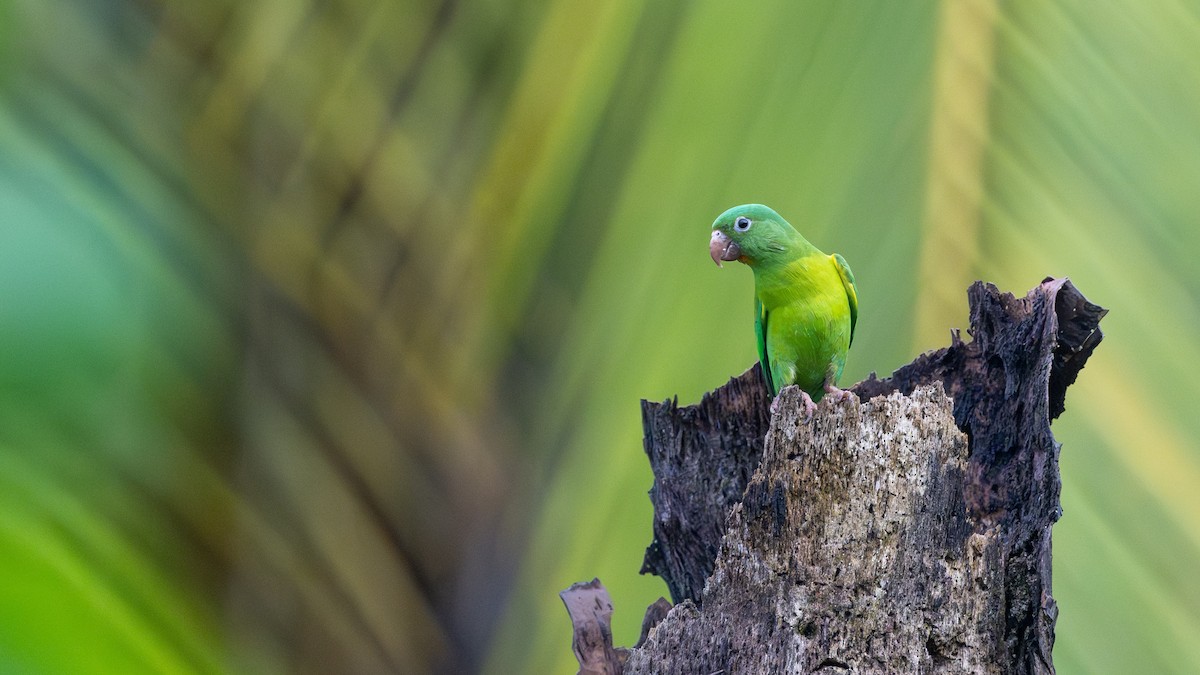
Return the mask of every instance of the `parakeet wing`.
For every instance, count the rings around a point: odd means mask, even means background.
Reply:
[[[857,320],[858,311],[858,307],[856,287],[853,273],[844,258],[839,254],[834,253],[833,257],[838,267],[839,274],[848,299],[851,323],[850,345],[852,343]],[[760,335],[760,344],[761,346],[762,342]],[[763,348],[760,346],[760,354]]]
[[[768,317],[768,313],[756,296],[755,303],[755,323],[756,345],[764,378],[772,395],[777,393],[776,388],[772,380],[770,362],[766,347],[766,340]]]

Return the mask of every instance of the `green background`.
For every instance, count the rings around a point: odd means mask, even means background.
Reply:
[[[775,207],[821,249],[843,253],[858,277],[861,320],[842,384],[897,368],[966,324],[965,287],[978,277],[1021,295],[1047,275],[1068,276],[1092,300],[1109,308],[1105,340],[1067,395],[1067,411],[1053,426],[1062,447],[1064,517],[1054,530],[1054,590],[1060,609],[1054,659],[1061,673],[1193,672],[1200,667],[1200,415],[1200,3],[1170,0],[1130,3],[1053,0],[906,2],[368,1],[0,0],[0,671],[24,673],[253,672],[574,672],[569,624],[556,592],[597,575],[613,593],[617,644],[633,643],[644,608],[666,590],[658,579],[636,574],[650,536],[649,471],[642,452],[638,399],[693,401],[754,362],[750,273],[735,264],[717,271],[705,251],[711,219],[730,205],[759,201]]]

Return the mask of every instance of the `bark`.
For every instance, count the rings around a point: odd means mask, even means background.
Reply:
[[[797,389],[784,389],[762,460],[741,502],[733,508],[715,570],[699,606],[689,600],[676,607],[631,657],[625,673],[810,673],[825,668],[869,672],[990,672],[986,665],[1002,660],[1002,645],[991,637],[990,624],[1004,614],[1001,539],[993,529],[973,533],[964,497],[968,466],[967,437],[955,426],[950,403],[938,385],[863,403],[823,401],[811,423],[802,421]]]
[[[1060,515],[1058,448],[1048,425],[1063,411],[1065,392],[1101,339],[1098,323],[1106,310],[1087,301],[1069,281],[1048,279],[1021,299],[979,282],[969,289],[972,342],[964,343],[955,333],[950,347],[925,354],[882,381],[872,376],[852,389],[862,401],[822,402],[812,423],[800,422],[795,391],[783,391],[774,420],[769,415],[769,398],[756,367],[692,406],[643,403],[646,448],[653,470],[654,536],[642,570],[663,576],[677,604],[630,656],[625,673],[718,672],[1053,672],[1051,653],[1057,609],[1050,591],[1050,528]]]
[[[649,494],[655,507],[654,540],[646,551],[641,573],[654,573],[664,579],[674,602],[699,598],[714,563],[731,507],[741,500],[747,484],[762,455],[764,440],[770,424],[770,395],[757,363],[746,373],[704,396],[699,404],[680,408],[674,400],[659,404],[642,401],[644,445],[656,478]]]

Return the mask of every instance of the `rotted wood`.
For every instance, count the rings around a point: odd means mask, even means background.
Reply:
[[[611,625],[613,605],[607,590],[597,577],[591,581],[576,583],[559,593],[573,625],[572,650],[580,666],[578,675],[620,675],[632,650],[622,647],[614,647]],[[664,598],[660,598],[649,606],[645,614],[640,637],[635,647],[641,647],[647,639],[649,632],[664,619],[673,606]]]
[[[994,624],[1004,622],[1002,537],[991,530],[974,533],[963,496],[969,466],[966,436],[955,426],[950,402],[938,384],[862,403],[822,401],[812,422],[803,422],[798,389],[785,388],[761,461],[740,504],[734,505],[713,575],[698,606],[689,599],[672,610],[628,660],[624,673],[799,673],[852,671],[888,673],[947,672],[991,672],[984,665],[1001,662],[1003,646],[993,639]]]
[[[609,594],[598,578],[589,582],[576,583],[559,593],[572,621],[573,629],[572,649],[580,666],[579,675],[619,675],[629,653],[628,649],[614,648],[611,627],[613,607]]]
[[[802,672],[838,668],[864,672],[1051,672],[1056,607],[1050,591],[1050,528],[1060,515],[1058,450],[1049,422],[1063,412],[1066,390],[1102,338],[1098,325],[1106,310],[1090,302],[1066,279],[1048,279],[1021,299],[978,282],[968,289],[972,342],[953,337],[951,346],[921,356],[886,379],[869,378],[852,389],[864,403],[822,403],[812,425],[796,425],[795,394],[784,394],[775,421],[769,418],[769,397],[756,367],[705,397],[697,406],[643,403],[646,450],[654,472],[654,537],[642,570],[663,576],[677,605],[632,655],[625,672]]]
[[[761,459],[765,437],[770,425],[770,395],[758,363],[750,369],[704,397],[699,404],[680,408],[672,399],[659,404],[642,400],[644,444],[655,478],[649,494],[655,509],[653,527],[654,539],[646,551],[641,572],[662,576],[675,604],[685,599],[698,599],[710,574],[726,527],[726,520],[733,505],[741,501],[746,485]]]

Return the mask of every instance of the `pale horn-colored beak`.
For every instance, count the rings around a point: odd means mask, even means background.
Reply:
[[[719,268],[722,266],[722,261],[733,261],[738,260],[741,256],[741,251],[739,245],[733,241],[723,232],[719,230],[714,230],[710,242],[710,255]]]

